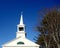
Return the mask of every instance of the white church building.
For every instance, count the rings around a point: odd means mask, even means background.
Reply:
[[[20,22],[17,26],[16,38],[2,45],[2,48],[39,48],[39,45],[29,40],[25,37],[26,32],[25,31],[25,24],[23,24],[23,15],[21,14]]]

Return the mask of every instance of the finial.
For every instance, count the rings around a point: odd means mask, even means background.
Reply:
[[[21,12],[21,15],[23,15],[23,12]]]

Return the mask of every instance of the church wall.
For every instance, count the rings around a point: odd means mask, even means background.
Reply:
[[[38,47],[34,47],[30,46],[32,47],[1,47],[4,48],[40,48]]]

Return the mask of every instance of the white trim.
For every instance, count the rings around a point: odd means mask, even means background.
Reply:
[[[2,46],[4,46],[4,45],[9,43],[15,40],[20,38],[19,36],[18,38],[14,38],[14,39],[3,44]]]

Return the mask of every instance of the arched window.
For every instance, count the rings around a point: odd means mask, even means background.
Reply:
[[[16,44],[24,44],[24,42],[19,42]]]

